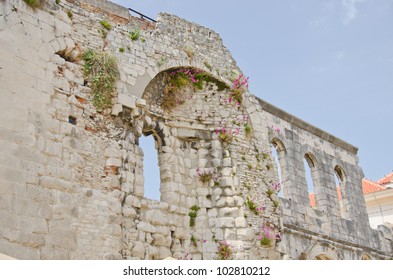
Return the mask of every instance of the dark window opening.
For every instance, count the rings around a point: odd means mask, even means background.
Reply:
[[[76,125],[77,123],[77,118],[72,116],[69,116],[68,118],[68,122],[73,125]]]

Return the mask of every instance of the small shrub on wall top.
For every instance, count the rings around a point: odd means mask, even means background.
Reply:
[[[84,74],[90,83],[90,86],[92,90],[93,98],[93,104],[99,112],[112,106],[112,102],[111,98],[115,95],[115,84],[119,77],[118,63],[116,58],[112,55],[105,52],[100,52],[90,49],[83,54],[83,60],[85,61],[84,68]]]

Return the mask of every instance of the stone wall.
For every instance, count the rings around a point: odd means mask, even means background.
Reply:
[[[202,259],[216,259],[220,242],[229,244],[234,259],[250,259],[313,258],[334,250],[336,258],[359,259],[365,254],[373,258],[386,258],[392,255],[392,232],[388,227],[379,232],[369,229],[361,187],[362,172],[358,165],[355,148],[246,93],[240,105],[229,101],[233,81],[241,72],[217,33],[211,30],[168,14],[160,14],[156,23],[131,17],[126,9],[107,1],[46,1],[44,7],[33,9],[21,0],[0,1],[0,93],[1,102],[0,135],[2,160],[0,166],[0,252],[19,259],[162,259],[168,257]],[[100,111],[93,106],[90,84],[84,76],[82,54],[90,48],[117,56],[120,74],[111,108]],[[162,108],[163,96],[170,72],[191,70],[205,71],[210,78],[201,88],[187,88],[187,98],[170,111]],[[143,152],[139,145],[139,137],[154,137],[160,171],[160,202],[145,198],[144,180]],[[313,155],[317,209],[310,209],[302,159],[305,154]],[[340,216],[333,174],[337,165],[345,176],[342,194],[346,207],[345,218]],[[279,187],[277,169],[270,150],[272,141],[278,147],[282,173],[284,198],[278,199]],[[259,238],[266,227],[275,234],[271,246],[261,246]],[[219,131],[224,128],[237,133],[231,142],[225,143],[219,139]],[[251,199],[259,209],[255,213],[244,203]],[[200,176],[209,172],[215,177],[203,183]],[[132,40],[128,34],[139,31],[139,39]],[[112,24],[110,30],[103,28],[102,19]],[[196,218],[193,226],[191,217],[194,210]]]

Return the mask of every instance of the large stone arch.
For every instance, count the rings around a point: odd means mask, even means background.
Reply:
[[[302,253],[300,258],[302,259],[311,260],[342,260],[343,258],[341,252],[334,246],[332,244],[318,241],[314,241],[316,242],[311,243],[309,247]]]
[[[135,84],[133,87],[133,95],[139,98],[142,98],[148,85],[161,74],[174,69],[185,68],[200,69],[198,70],[204,71],[210,76],[214,78],[227,84],[230,84],[230,81],[226,78],[221,76],[216,73],[212,72],[206,65],[210,64],[199,62],[200,61],[195,62],[191,61],[192,62],[181,60],[173,60],[173,57],[167,57],[163,56],[163,64],[158,67],[151,67],[146,71],[144,75],[136,77]]]

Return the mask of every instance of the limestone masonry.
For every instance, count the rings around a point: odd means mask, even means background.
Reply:
[[[32,8],[21,0],[0,0],[0,166],[0,253],[19,259],[162,259],[170,257],[180,259],[387,259],[393,258],[392,228],[381,225],[376,231],[370,228],[361,185],[363,173],[358,164],[357,148],[271,105],[247,92],[246,80],[218,34],[209,29],[168,14],[160,14],[155,22],[130,16],[128,9],[104,0],[41,1],[41,7]],[[154,166],[143,166],[144,151],[138,146],[141,137],[154,137],[160,172],[160,201],[144,198],[145,189],[157,187],[144,185],[143,171]],[[311,209],[306,180],[304,158],[309,165],[314,182],[316,207]],[[339,176],[343,207],[340,211],[334,175]],[[113,66],[117,64],[116,69],[98,72],[91,67]],[[272,152],[272,145],[277,152],[281,176]],[[109,80],[115,78],[114,91]]]

